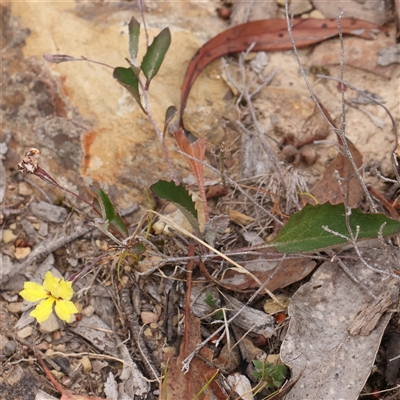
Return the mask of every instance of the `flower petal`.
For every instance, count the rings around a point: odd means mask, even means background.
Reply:
[[[69,300],[73,297],[74,292],[72,288],[72,282],[70,281],[65,281],[63,278],[59,283],[57,289],[52,293],[56,298],[60,298],[64,300]]]
[[[57,300],[56,303],[55,309],[56,313],[60,319],[65,321],[69,323],[71,319],[71,315],[74,314],[78,313],[78,309],[77,308],[73,302],[65,300]]]
[[[49,270],[47,273],[46,271],[45,278],[43,284],[43,286],[46,290],[54,295],[53,292],[57,287],[60,281],[60,278],[55,278]]]
[[[39,323],[43,322],[48,319],[53,310],[52,306],[54,302],[54,298],[51,297],[39,303],[36,307],[30,314],[30,316],[34,317]]]
[[[25,282],[24,285],[24,290],[23,290],[19,293],[21,297],[30,302],[35,302],[43,299],[50,296],[49,295],[47,291],[46,291],[44,287],[34,282]]]

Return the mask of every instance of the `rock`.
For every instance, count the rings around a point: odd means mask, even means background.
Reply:
[[[39,328],[40,332],[45,333],[49,333],[54,332],[60,329],[59,323],[57,318],[54,313],[52,313],[49,318],[45,321],[41,323],[40,322]]]
[[[282,364],[282,361],[279,354],[270,354],[269,356],[268,354],[266,361],[275,366]]]
[[[15,342],[13,341],[7,341],[1,351],[3,355],[9,357],[15,353],[17,347]]]
[[[313,9],[313,7],[310,2],[306,0],[301,0],[303,1],[297,1],[290,3],[293,5],[294,15],[297,16],[298,16],[304,13],[309,12]]]
[[[288,307],[290,302],[289,298],[283,295],[276,295],[276,296],[278,300],[281,304],[276,303],[273,299],[270,299],[266,300],[263,306],[265,313],[272,315],[278,312],[282,311],[286,311]]]
[[[231,20],[231,26],[237,25],[246,22],[246,20],[250,21],[264,19],[275,18],[277,13],[278,7],[275,1],[258,1],[252,2],[239,0],[234,2],[232,9]]]
[[[398,43],[391,46],[385,48],[377,52],[378,58],[378,64],[381,66],[385,66],[389,65],[393,63],[400,63],[400,43],[399,45]]]
[[[152,330],[150,328],[146,328],[143,332],[144,336],[148,338],[151,338],[153,335]]]
[[[9,312],[17,314],[17,313],[21,313],[22,311],[23,306],[23,302],[12,302],[14,303],[9,303],[7,307]]]
[[[5,244],[7,244],[14,241],[17,237],[16,236],[11,229],[4,229],[2,233],[2,242]]]
[[[19,183],[18,192],[20,195],[25,196],[31,196],[33,193],[33,191],[31,187],[27,182],[23,181]]]
[[[326,17],[321,13],[322,12],[318,10],[314,10],[310,12],[310,18],[319,19],[323,19]]]
[[[315,8],[325,15],[326,18],[337,18],[345,8],[344,18],[356,18],[375,23],[378,25],[383,25],[388,19],[390,15],[389,9],[385,4],[385,2],[378,2],[375,0],[366,0],[362,6],[356,1],[352,0],[346,0],[345,7],[341,1],[312,0]]]
[[[87,317],[91,317],[94,313],[95,312],[95,308],[91,305],[89,305],[89,306],[83,309],[82,311],[82,315]]]
[[[17,336],[24,339],[32,335],[33,329],[34,328],[30,325],[28,326],[27,326],[17,332]]]
[[[16,30],[7,33],[12,37],[29,29],[30,33],[5,55],[6,63],[14,63],[9,75],[4,112],[17,114],[14,120],[7,122],[7,129],[24,133],[15,138],[19,151],[35,142],[42,152],[39,165],[61,184],[86,196],[87,184],[96,183],[116,197],[120,207],[130,206],[133,201],[147,203],[144,187],[148,187],[157,180],[171,177],[152,126],[128,92],[114,80],[109,69],[84,62],[55,64],[44,63],[42,55],[46,53],[79,54],[116,66],[125,66],[128,53],[128,22],[133,14],[140,20],[140,13],[128,3],[119,2],[103,3],[97,7],[90,3],[51,3],[43,10],[35,4],[13,2],[11,6],[12,20],[4,25]],[[164,2],[145,10],[150,40],[166,26],[170,27],[172,38],[171,46],[157,75],[152,81],[149,93],[151,108],[156,123],[162,129],[166,109],[171,105],[179,106],[181,83],[190,59],[207,40],[225,29],[227,25],[216,15],[214,2]],[[215,109],[221,114],[225,106],[224,96],[228,88],[223,82],[212,78],[205,71],[198,79],[189,98],[189,107],[205,106],[210,99]],[[173,162],[180,170],[187,167],[180,154],[175,152],[174,140],[168,136],[166,142]],[[61,193],[52,186],[39,181],[46,192]],[[143,54],[144,35],[142,31],[139,55]],[[14,64],[16,56],[10,53],[20,51],[19,62]],[[73,196],[62,194],[75,203]],[[47,22],[56,20],[57,24],[50,26]]]
[[[30,247],[19,247],[15,248],[14,256],[17,260],[21,260],[28,256],[31,251]]]
[[[146,324],[150,324],[159,320],[159,315],[156,314],[151,312],[146,311],[142,311],[144,312],[141,312],[141,318],[143,323]]]
[[[32,203],[30,206],[32,213],[38,218],[49,222],[62,223],[64,222],[67,216],[67,210],[61,207],[50,204],[42,201],[38,203]]]

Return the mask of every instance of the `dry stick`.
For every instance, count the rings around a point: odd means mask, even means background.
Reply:
[[[148,350],[142,337],[140,332],[141,328],[138,322],[139,317],[133,307],[130,297],[130,288],[125,288],[121,290],[120,297],[120,302],[126,316],[130,331],[132,336],[132,340],[136,346],[139,351],[142,360],[147,373],[149,377],[154,376],[159,382],[159,377],[160,375],[151,358]]]
[[[13,335],[13,339],[23,345],[27,347],[32,351],[37,354],[39,354],[42,358],[47,360],[46,361],[51,367],[58,372],[62,371],[61,370],[61,367],[56,363],[52,360],[50,356],[37,349],[31,342],[24,339],[17,336],[19,335]]]
[[[183,352],[184,356],[188,356],[188,347],[190,342],[189,331],[190,318],[191,310],[190,299],[192,288],[192,281],[194,261],[192,260],[187,263],[186,274],[186,287],[187,285],[186,291],[185,312],[185,316],[184,339],[184,345]],[[190,242],[188,248],[188,256],[194,256],[195,252],[195,247],[193,242]]]
[[[202,240],[185,229],[179,226],[173,222],[162,215],[158,213],[153,210],[147,210],[148,213],[152,213],[169,224],[175,229],[196,241],[201,245],[202,245],[209,250],[213,252],[237,268],[232,268],[232,269],[248,275],[256,282],[261,286],[261,281],[254,275],[249,271],[236,262]],[[276,297],[272,294],[271,290],[265,289],[265,291],[273,300],[279,304],[279,302]]]
[[[149,37],[147,29],[146,22],[144,15],[144,6],[145,0],[139,0],[137,1],[141,16],[141,18],[145,32],[146,42],[146,49],[148,49],[149,45]]]
[[[160,143],[172,178],[176,185],[180,184],[176,174],[176,173],[171,160],[169,156],[168,150],[166,146],[165,139],[163,134],[158,127],[150,109],[150,106],[148,96],[148,92],[143,85],[140,79],[138,80],[140,87],[141,87],[146,110],[146,115],[149,119],[158,138]]]
[[[372,198],[356,164],[349,148],[347,142],[344,131],[335,127],[326,115],[323,110],[319,101],[314,93],[310,83],[301,64],[300,57],[293,37],[291,21],[289,15],[289,10],[288,1],[286,0],[285,8],[288,31],[293,48],[295,56],[297,61],[303,78],[310,93],[312,99],[315,103],[320,113],[327,122],[332,130],[338,135],[342,142],[346,155],[349,160],[362,187],[365,195],[374,211],[377,212],[377,210]],[[338,25],[339,33],[342,34],[341,28]]]
[[[96,228],[88,225],[77,229],[69,235],[60,237],[53,241],[50,239],[43,242],[39,245],[31,252],[26,260],[20,264],[16,266],[6,275],[1,277],[0,282],[2,285],[8,282],[9,279],[18,273],[22,271],[33,264],[39,257],[45,256],[73,241],[81,236],[86,234],[90,232]]]
[[[0,284],[3,285],[8,282],[10,278],[19,273],[25,269],[33,264],[38,258],[46,256],[51,253],[60,248],[82,236],[92,231],[97,228],[94,226],[87,226],[78,228],[73,232],[66,236],[62,236],[53,241],[50,239],[41,243],[31,252],[26,260],[20,264],[16,266],[6,275],[0,277]],[[139,208],[136,204],[136,207],[132,207],[125,211],[121,212],[121,216],[127,215],[137,210]]]
[[[184,360],[182,362],[183,366],[182,371],[188,372],[189,370],[190,364],[193,358],[200,349],[202,348],[219,333],[225,328],[225,324],[219,327],[215,332],[206,339],[198,345],[197,345],[195,350]],[[273,279],[274,276],[280,268],[277,267],[271,275],[264,282],[242,307],[229,319],[227,320],[227,324],[231,323],[238,315],[242,313],[245,309],[257,296],[265,287],[268,282]],[[286,255],[283,255],[282,260],[284,260]]]

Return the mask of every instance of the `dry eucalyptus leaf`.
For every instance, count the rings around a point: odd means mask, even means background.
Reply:
[[[295,378],[304,370],[300,379],[285,399],[289,400],[308,399],[318,400],[357,399],[370,374],[385,328],[392,314],[388,312],[382,316],[375,329],[367,336],[352,336],[348,331],[349,324],[371,299],[370,295],[347,275],[337,263],[326,262],[316,272],[310,281],[302,286],[293,296],[289,309],[290,323],[288,333],[281,347],[281,359],[292,368],[292,376]],[[379,274],[368,269],[354,254],[353,262],[346,260],[347,265],[355,276],[367,287],[376,294],[387,290],[398,294],[399,282],[385,279]],[[384,265],[384,256],[377,256],[379,249],[370,249],[370,263],[376,265]]]
[[[94,346],[99,350],[105,353],[116,357],[120,357],[119,351],[116,344],[114,340],[114,334],[111,328],[103,322],[103,321],[100,317],[96,315],[92,315],[91,317],[83,317],[76,327],[70,327],[70,330],[86,339]]]

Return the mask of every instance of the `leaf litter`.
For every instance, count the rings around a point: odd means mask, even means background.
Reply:
[[[250,272],[270,290],[290,294],[298,287],[289,307],[290,324],[281,348],[271,330],[267,333],[257,332],[249,321],[231,330],[241,329],[236,337],[228,330],[215,341],[232,341],[240,343],[242,335],[277,355],[291,368],[291,392],[282,391],[285,398],[357,398],[368,378],[385,329],[393,312],[393,305],[398,294],[397,281],[389,280],[367,268],[365,264],[382,265],[396,269],[396,254],[389,260],[392,249],[384,244],[382,236],[373,246],[371,255],[360,246],[361,254],[341,252],[339,256],[350,272],[350,276],[339,267],[340,262],[326,262],[332,255],[319,254],[285,257],[273,249],[248,246],[247,238],[251,232],[264,240],[277,233],[282,228],[275,219],[286,223],[288,216],[303,205],[293,193],[293,188],[305,184],[307,172],[300,158],[300,174],[289,164],[283,169],[271,168],[259,177],[250,176],[246,181],[237,180],[228,200],[223,198],[217,203],[216,210],[222,210],[228,216],[227,208],[241,210],[252,222],[230,226],[214,234],[212,240],[214,246]],[[203,347],[193,359],[187,374],[182,373],[182,361],[198,348],[206,335],[201,329],[208,329],[207,335],[214,331],[212,323],[204,324],[190,313],[185,314],[185,333],[178,356],[165,363],[156,362],[155,370],[165,375],[160,385],[160,398],[191,398],[209,396],[207,390],[212,389],[217,398],[225,398],[236,389],[234,385],[224,389],[223,365],[219,371],[213,364],[215,346]],[[185,237],[173,236],[169,238],[160,238],[164,243],[160,246],[155,236],[145,243],[149,247],[141,263],[158,267],[155,274],[148,276],[147,293],[139,289],[140,294],[133,306],[138,309],[137,319],[147,304],[155,312],[163,295],[157,287],[171,284],[171,278],[182,279],[178,270],[171,271],[170,264],[175,262],[180,270],[190,261],[186,253],[188,243]],[[258,289],[259,285],[251,276],[229,267],[214,257],[208,257],[205,264],[213,275],[211,279],[200,279],[200,287],[213,282],[219,291],[213,291],[215,299],[235,285],[238,290]],[[80,333],[98,353],[118,355],[108,350],[118,342],[118,335],[122,335],[120,321],[115,332],[112,318],[84,315],[77,326],[83,328],[89,322],[94,331],[106,333],[103,337],[97,333],[91,337],[87,328]],[[312,196],[322,202],[320,197],[329,192],[328,200],[344,196],[333,176],[333,170],[340,170],[340,176],[348,178],[350,169],[342,169],[347,162],[340,151],[334,161],[323,170],[328,172],[319,179],[329,186],[310,190]],[[235,293],[231,300],[235,306],[222,296],[213,312],[218,312],[220,307],[226,313],[225,322],[236,310],[259,311],[259,303],[245,294]],[[121,378],[125,387],[118,388],[114,375],[109,375],[108,383],[109,391],[115,399],[133,398],[132,387],[143,388],[135,394],[145,398],[147,388],[146,379],[139,385],[123,374]],[[163,336],[158,327],[153,326],[145,332],[145,347],[156,348]],[[118,292],[121,288],[112,275],[99,271],[95,273],[104,285]],[[251,101],[248,110],[240,103],[241,117],[239,125],[249,130],[255,122],[251,120]],[[142,349],[138,336],[143,334],[139,324],[131,333],[133,342],[137,341],[139,354]],[[364,191],[357,189],[354,194],[356,200],[348,199],[348,205],[359,206]],[[290,286],[307,276],[321,261],[325,261],[316,271],[309,282]],[[115,310],[122,322],[119,298],[104,292],[104,298],[112,298],[116,305]],[[91,297],[89,290],[93,282],[82,280],[81,295]],[[361,166],[361,152],[350,143],[350,150],[356,160],[357,166]],[[371,294],[378,298],[384,291],[386,304],[380,308],[371,299]],[[93,237],[99,250],[108,248],[103,237]],[[121,350],[124,368],[129,364],[135,365],[125,350]],[[105,265],[109,262],[115,270],[117,265],[112,256],[99,259]],[[75,395],[64,392],[62,398],[95,398]],[[293,180],[293,185],[286,180],[284,190],[279,189],[283,177]],[[198,170],[199,163],[187,157],[194,170]],[[273,211],[274,218],[262,212],[263,207]],[[195,173],[200,186],[204,180],[202,174]],[[283,141],[281,146],[272,147],[271,155],[282,149]],[[146,372],[146,357],[138,363]],[[54,252],[66,244],[68,240],[55,245]],[[358,182],[355,177],[351,187],[350,196]],[[271,342],[267,347],[261,337],[270,338]],[[132,266],[128,262],[121,264],[128,270]],[[170,326],[166,321],[167,330],[174,326],[171,316]],[[372,321],[367,318],[369,314],[378,315]],[[192,301],[206,302],[207,296]],[[6,275],[8,279],[15,274],[13,270]],[[104,300],[106,310],[113,308]],[[278,325],[277,330],[282,334],[283,326]],[[29,265],[38,258],[29,258]],[[147,378],[155,379],[154,371]],[[75,218],[74,225],[83,223]],[[279,135],[289,135],[284,129]],[[196,157],[195,153],[188,151],[189,156]],[[352,383],[338,385],[338,381]],[[271,317],[267,315],[266,320],[271,323]],[[81,233],[87,235],[91,228]],[[151,352],[148,360],[156,355]],[[203,163],[203,155],[197,158]],[[136,345],[129,343],[130,350]],[[283,204],[285,213],[279,209]],[[242,92],[242,98],[246,98],[246,93]]]

